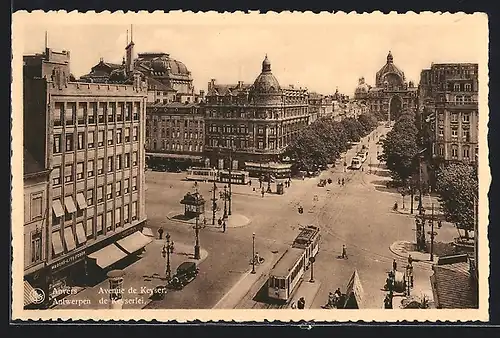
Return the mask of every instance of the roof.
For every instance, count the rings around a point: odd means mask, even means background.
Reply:
[[[284,254],[278,261],[272,270],[270,274],[271,275],[279,277],[286,277],[295,264],[303,254],[305,250],[298,248],[289,248]]]
[[[434,299],[437,308],[451,309],[472,308],[478,308],[477,294],[477,290],[469,271],[469,263],[466,261],[456,261],[449,264],[435,265],[433,267],[434,273],[431,277],[431,283],[433,291]]]
[[[168,103],[156,102],[155,103],[151,103],[147,104],[147,108],[190,108],[194,107],[199,106],[199,104],[195,102],[184,103],[180,102],[172,102]]]
[[[319,233],[319,228],[312,226],[308,226],[308,227],[301,229],[301,231],[298,236],[294,239],[293,247],[300,248],[305,248],[305,246],[310,244],[311,240]]]
[[[147,76],[148,86],[153,87],[157,90],[170,91],[176,92],[177,90],[174,89],[170,86],[165,84],[160,81],[157,80],[150,76]]]
[[[198,156],[185,154],[162,153],[146,153],[146,156],[156,157],[167,158],[176,159],[195,160],[202,160],[203,158],[202,156]]]
[[[252,84],[246,84],[242,83],[238,84],[213,84],[207,94],[208,95],[217,95],[221,96],[230,95],[237,95],[247,91],[251,88]]]
[[[24,175],[34,174],[39,173],[45,172],[45,168],[37,161],[34,158],[29,151],[25,148],[24,149],[24,158],[23,163]]]

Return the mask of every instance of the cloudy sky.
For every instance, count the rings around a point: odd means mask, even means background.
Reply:
[[[49,47],[58,50],[69,50],[71,54],[71,70],[77,77],[86,73],[103,57],[106,61],[120,63],[123,57],[130,23],[133,23],[133,39],[135,43],[135,52],[167,52],[173,58],[183,62],[192,73],[196,90],[206,89],[208,80],[215,78],[220,83],[234,83],[240,80],[251,84],[260,72],[262,61],[266,52],[272,64],[272,71],[282,86],[292,84],[325,94],[333,93],[337,87],[343,93],[352,94],[360,76],[364,76],[369,84],[374,84],[375,73],[385,64],[388,51],[392,51],[394,62],[406,75],[407,79],[418,83],[420,71],[429,67],[432,62],[477,62],[483,65],[487,54],[487,22],[485,16],[460,14],[454,15],[437,15],[385,16],[381,14],[365,15],[335,15],[325,14],[318,16],[304,14],[244,15],[200,14],[178,13],[148,15],[112,14],[91,15],[79,14],[60,14],[14,17],[14,36],[22,40],[23,55],[43,51],[45,30],[49,34]]]

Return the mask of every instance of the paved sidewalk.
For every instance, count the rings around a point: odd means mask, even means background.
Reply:
[[[123,269],[125,273],[123,286],[124,292],[123,296],[124,302],[123,309],[141,309],[151,302],[150,296],[154,287],[166,284],[165,275],[165,258],[163,258],[161,252],[165,241],[157,239],[145,247],[145,252],[140,255],[140,259]],[[109,305],[106,303],[109,299],[109,283],[107,279],[92,287],[87,287],[77,294],[67,296],[63,300],[65,304],[58,305],[53,308],[57,309],[91,309],[95,310],[104,309],[109,309]],[[194,260],[192,256],[193,246],[188,244],[175,242],[174,253],[170,256],[171,270],[173,276],[178,265],[184,261],[195,261],[198,265],[205,260],[208,255],[207,251],[202,248],[200,252],[201,256],[200,260]]]
[[[255,284],[264,277],[267,277],[267,274],[270,270],[275,262],[274,256],[269,255],[268,256],[264,256],[265,260],[263,264],[259,265],[256,265],[255,269],[256,273],[255,274],[251,274],[252,268],[251,266],[248,271],[244,273],[238,282],[231,288],[229,292],[225,294],[213,308],[216,309],[232,309],[236,308],[241,301],[245,298],[252,289]]]
[[[413,245],[413,243],[408,241],[397,241],[392,243],[390,247],[390,251],[396,255],[403,258],[407,258],[410,253],[413,259],[413,260],[417,262],[421,262],[431,264],[437,263],[438,259],[437,255],[434,255],[434,261],[430,261],[430,253],[424,253],[417,251],[408,251],[406,248]]]
[[[296,307],[298,300],[302,297],[304,297],[305,303],[305,308],[310,309],[318,292],[321,285],[321,281],[317,280],[313,282],[309,282],[309,275],[308,271],[306,271],[300,285],[293,295],[292,298],[287,307],[290,308],[293,306]]]

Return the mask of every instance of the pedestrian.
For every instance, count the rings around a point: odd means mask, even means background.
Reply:
[[[297,307],[296,308],[296,303],[294,302],[292,302],[291,307],[292,309],[296,309]]]
[[[408,278],[409,276],[410,287],[413,287],[413,267],[412,265],[408,265],[407,270],[408,268]]]
[[[341,184],[341,179],[339,177],[338,181],[339,187]]]
[[[342,186],[344,186],[345,182],[344,178],[342,178]]]
[[[397,269],[397,263],[395,259],[394,258],[392,265],[392,266],[394,273]]]
[[[265,193],[264,188],[262,188],[261,193],[263,199]]]
[[[391,309],[393,308],[392,303],[392,298],[389,293],[385,296],[384,303],[384,309]]]
[[[226,220],[224,220],[223,223],[223,233],[225,233],[226,229]]]
[[[298,300],[297,305],[298,309],[304,309],[305,307],[305,301],[304,297],[302,297]]]
[[[410,253],[408,256],[408,263],[411,267],[413,260],[413,259]]]
[[[346,259],[348,259],[347,255],[346,246],[347,245],[343,244],[342,249],[342,253],[341,258]]]
[[[219,227],[222,226],[222,219],[220,218],[219,217],[218,222]]]
[[[163,232],[164,232],[163,228],[159,227],[161,228],[158,229],[159,239],[162,239]]]

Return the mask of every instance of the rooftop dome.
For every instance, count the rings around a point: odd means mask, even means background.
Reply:
[[[186,75],[184,76],[190,75],[190,73],[185,65],[181,62],[171,58],[166,55],[154,58],[151,62],[151,67],[154,72],[158,72],[162,73],[165,72],[170,71],[171,74],[178,75]]]
[[[369,89],[370,89],[368,85],[365,82],[365,81],[364,77],[361,77],[358,81],[358,85],[355,90],[356,95],[357,94],[361,94],[368,93]]]
[[[253,86],[254,90],[261,92],[271,92],[280,90],[280,86],[278,80],[274,76],[271,71],[271,64],[266,54],[265,58],[262,63],[262,71],[260,75],[256,79]]]
[[[405,79],[404,71],[403,73],[399,68],[394,65],[393,60],[393,56],[391,52],[391,51],[388,52],[386,64],[376,73],[376,78],[377,86],[379,86],[383,84],[386,79],[386,75],[391,75],[392,78],[397,78],[396,82],[400,82],[401,86],[402,85]],[[392,82],[394,81],[389,81]]]

